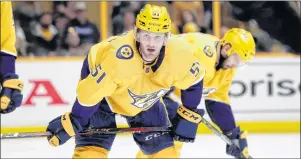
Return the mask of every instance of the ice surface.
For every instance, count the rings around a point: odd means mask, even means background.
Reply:
[[[74,145],[74,140],[72,139],[62,146],[56,147],[51,147],[45,138],[35,138],[33,139],[19,139],[1,140],[1,158],[71,158],[73,153]],[[300,134],[249,134],[248,140],[249,144],[249,153],[255,158],[300,158]],[[217,136],[208,134],[210,135],[198,135],[195,143],[185,144],[182,150],[181,158],[232,158],[225,154],[225,143]],[[109,155],[109,158],[134,158],[138,150],[138,147],[133,140],[132,136],[117,136],[115,142]]]

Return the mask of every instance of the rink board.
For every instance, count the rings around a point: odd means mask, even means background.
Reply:
[[[300,132],[300,56],[285,56],[272,54],[272,56],[260,56],[253,61],[248,68],[238,71],[233,81],[230,94],[231,98],[233,112],[235,113],[235,118],[239,125],[250,132],[267,133]],[[24,98],[22,106],[13,113],[7,114],[1,116],[1,132],[37,131],[44,130],[50,120],[66,112],[71,110],[76,94],[76,86],[80,76],[80,71],[82,64],[83,57],[68,57],[64,58],[30,59],[19,58],[16,65],[17,72],[25,83],[24,92]],[[211,133],[204,126],[200,125],[199,133]],[[119,126],[125,126],[125,121],[121,117],[117,117]],[[205,107],[202,102],[199,107]],[[208,120],[208,116],[205,116]]]

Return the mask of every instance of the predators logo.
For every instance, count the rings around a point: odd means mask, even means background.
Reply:
[[[209,57],[212,57],[213,55],[213,51],[211,47],[207,45],[208,46],[205,46],[203,50],[205,54]]]
[[[168,89],[164,90],[165,89],[161,89],[158,91],[153,93],[141,95],[137,95],[133,93],[129,88],[128,91],[128,92],[131,97],[132,97],[133,101],[131,104],[135,106],[144,110],[146,110],[148,109],[154,104],[169,91]]]
[[[133,57],[134,53],[132,47],[129,45],[124,45],[118,49],[117,54],[116,53],[117,58],[122,59],[131,59]]]

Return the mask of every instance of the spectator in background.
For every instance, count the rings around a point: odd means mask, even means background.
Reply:
[[[135,17],[133,12],[129,8],[125,8],[121,10],[119,14],[114,17],[112,21],[113,31],[113,35],[117,35],[129,30],[133,29],[135,21]]]
[[[212,30],[212,1],[204,1],[200,2],[203,4],[204,13],[203,17],[202,26],[208,30]]]
[[[179,28],[175,25],[176,24],[172,22],[171,25],[171,33],[174,34],[180,34]]]
[[[91,47],[94,44],[98,43],[100,39],[100,34],[98,29],[96,25],[88,20],[86,8],[86,4],[83,2],[77,2],[75,5],[75,9],[76,15],[75,19],[71,20],[67,26],[64,33],[64,37],[67,37],[68,33],[68,29],[69,31],[72,27],[78,35],[80,39],[80,44],[78,45],[87,45]],[[65,49],[68,49],[68,44],[66,44],[66,39],[64,40],[65,46],[64,44]]]
[[[78,2],[72,1],[68,1],[66,4],[66,6],[64,10],[64,14],[71,20],[75,19],[76,17],[76,11],[75,13],[76,8],[76,4],[79,3],[85,3],[83,2]]]
[[[74,56],[83,54],[83,50],[79,49],[77,48],[79,48],[80,40],[78,33],[71,27],[70,27],[68,31],[68,33],[66,38],[66,42],[68,45],[68,49],[66,50],[59,50],[61,51],[60,53],[61,55],[70,56]]]
[[[127,9],[131,10],[135,17],[136,17],[140,10],[140,9],[147,3],[143,1],[122,1],[118,2],[114,2],[113,5],[111,17],[113,20],[115,16],[120,15],[123,10],[123,9]]]
[[[62,50],[62,44],[64,39],[65,41],[64,32],[66,27],[69,21],[68,17],[64,16],[66,15],[62,13],[58,14],[57,13],[55,17],[54,18],[54,24],[57,29],[58,33],[57,44],[57,55],[60,56],[65,56],[61,50]]]
[[[66,7],[68,2],[66,1],[53,1],[53,12],[56,13],[60,14],[65,12]]]
[[[174,2],[169,2],[170,5],[171,3],[171,17],[173,21],[174,21],[176,26],[178,26],[181,33],[183,32],[183,27],[187,22],[191,22],[191,20],[199,26],[202,26],[203,16],[204,11],[203,10],[203,6],[201,2],[199,1],[193,1],[189,2],[185,1],[185,2],[176,1]]]
[[[63,34],[64,31],[69,21],[69,20],[65,15],[61,13],[62,14],[57,14],[54,18],[54,24],[57,29],[59,34]]]
[[[70,27],[68,30],[67,36],[66,38],[66,42],[68,46],[68,49],[64,49],[60,50],[60,55],[67,56],[85,56],[87,55],[89,51],[91,46],[87,45],[80,45],[80,39],[79,34],[73,29],[75,28]]]
[[[54,1],[53,4],[53,16],[54,18],[52,19],[56,19],[56,17],[62,15],[62,14],[65,15],[67,3],[66,1]]]
[[[179,29],[181,33],[194,32],[198,32],[207,33],[207,29],[205,27],[201,27],[201,26],[197,24],[196,18],[193,13],[194,12],[188,11],[190,10],[186,10],[182,12],[182,19],[181,17],[183,24],[183,26],[179,26]]]
[[[115,2],[113,7],[112,16],[111,14],[112,20],[112,33],[113,35],[117,35],[129,30],[133,29],[134,24],[135,22],[135,18],[139,12],[142,7],[144,6],[145,2],[129,1],[123,1],[121,2]]]
[[[124,15],[124,24],[123,22],[124,26],[124,32],[127,31],[134,29],[135,19],[134,13],[132,12],[125,12]]]
[[[135,17],[138,15],[142,7],[143,8],[145,6],[146,2],[144,1],[129,1],[130,3],[130,8],[133,12]]]
[[[229,1],[233,7],[233,16],[238,20],[246,22],[251,20],[251,19],[255,20],[260,28],[268,33],[272,37],[276,39],[288,47],[288,51],[293,52],[297,54],[301,54],[301,23],[300,16],[287,1],[280,1],[276,2],[268,1]]]
[[[184,25],[189,22],[196,22],[196,20],[192,12],[188,10],[184,11],[183,11],[181,15],[181,21],[183,25]]]
[[[130,2],[128,1],[116,1],[118,2],[113,2],[113,5],[111,17],[113,19],[117,16],[121,14],[124,14],[122,13],[124,9],[129,8],[130,8]]]
[[[189,22],[185,24],[183,28],[183,33],[196,32],[200,32],[200,27],[198,25],[193,22]]]
[[[34,38],[31,31],[34,26],[36,25],[37,21],[36,22],[38,15],[40,15],[42,13],[40,8],[39,3],[30,1],[25,1],[21,2],[15,2],[15,5],[13,5],[14,9],[14,17],[18,17],[18,18],[20,21],[20,25],[23,30],[27,41],[30,43],[34,41]]]
[[[196,23],[196,19],[191,11],[187,10],[184,10],[186,11],[183,11],[181,15],[181,19],[182,25],[179,26],[179,30],[183,33],[185,33],[184,28],[185,26],[186,32],[186,34],[188,30],[186,29],[193,29],[188,32],[190,32],[199,31],[199,27]]]
[[[223,37],[226,32],[232,28],[239,28],[239,24],[238,21],[237,21],[232,18],[228,17],[225,17],[221,19],[221,25],[220,32],[220,36],[219,38]]]
[[[57,41],[58,33],[56,27],[52,25],[52,14],[50,13],[44,12],[46,13],[42,13],[39,19],[39,23],[35,25],[35,26],[32,30],[32,34],[34,37],[35,38],[34,43],[35,43],[34,52],[35,56],[55,56],[56,54],[55,49],[56,51],[57,45]]]
[[[28,46],[26,39],[25,34],[23,30],[20,25],[20,21],[17,19],[15,19],[15,25],[16,37],[16,41],[15,46],[18,53],[18,56],[27,56],[27,44]]]

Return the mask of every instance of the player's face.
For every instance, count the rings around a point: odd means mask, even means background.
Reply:
[[[224,69],[239,68],[237,67],[241,68],[245,66],[246,66],[245,62],[242,60],[238,54],[234,52],[235,53],[232,53],[229,57],[227,54],[228,50],[232,47],[228,44],[227,44],[222,48],[221,53],[224,58],[226,58],[222,65]]]
[[[141,30],[138,34],[138,36],[140,44],[140,52],[142,57],[145,62],[151,62],[156,59],[156,58],[159,54],[161,49],[163,46],[166,39],[166,35],[163,33],[153,33]]]

